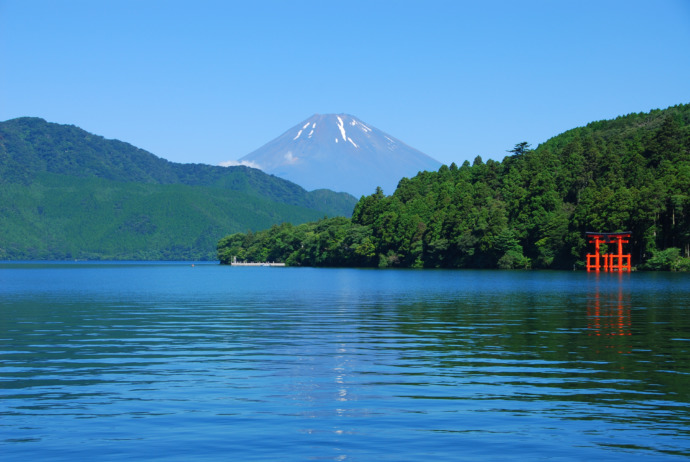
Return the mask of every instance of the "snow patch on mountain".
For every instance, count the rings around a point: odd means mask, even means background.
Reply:
[[[338,123],[338,127],[340,131],[342,137],[345,142],[347,140],[346,133],[344,128],[344,124],[342,118],[339,116],[337,116]]]

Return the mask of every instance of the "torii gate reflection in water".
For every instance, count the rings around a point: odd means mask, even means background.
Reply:
[[[601,270],[614,272],[631,271],[630,254],[623,254],[623,244],[628,243],[631,236],[631,232],[611,233],[607,233],[587,232],[586,234],[589,239],[589,243],[595,243],[595,254],[587,254],[587,272],[595,271],[598,272]],[[617,243],[618,254],[609,253],[605,254],[600,254],[599,244],[612,244]]]

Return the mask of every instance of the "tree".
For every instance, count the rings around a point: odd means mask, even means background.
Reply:
[[[512,153],[516,156],[520,156],[524,155],[528,150],[529,152],[530,145],[528,142],[524,141],[515,145],[515,146],[512,150],[506,151]]]

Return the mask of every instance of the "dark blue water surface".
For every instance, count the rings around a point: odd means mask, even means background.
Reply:
[[[690,457],[690,275],[669,273],[589,274],[581,272],[440,271],[225,267],[213,264],[147,263],[7,264],[0,264],[0,459],[5,460],[226,460],[445,461],[538,459],[561,460],[682,460]]]

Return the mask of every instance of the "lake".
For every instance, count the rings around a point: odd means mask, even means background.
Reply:
[[[0,452],[2,460],[160,460],[317,461],[612,460],[686,460],[690,454],[690,275],[673,273],[589,274],[584,272],[432,270],[389,270],[235,267],[194,263],[0,263]]]

